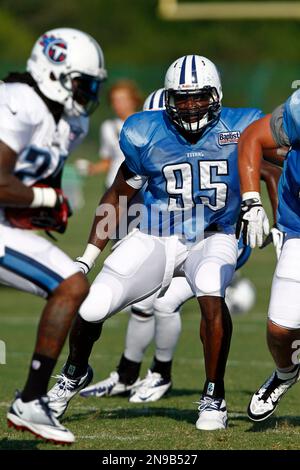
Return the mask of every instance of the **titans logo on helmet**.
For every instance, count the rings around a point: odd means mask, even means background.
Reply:
[[[52,62],[57,64],[61,64],[65,61],[67,54],[66,55],[67,46],[66,42],[62,39],[51,36],[43,35],[42,39],[40,43],[43,47],[43,51],[47,58]]]

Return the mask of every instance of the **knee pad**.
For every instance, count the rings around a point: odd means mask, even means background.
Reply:
[[[230,264],[226,264],[221,260],[214,259],[208,260],[200,266],[196,274],[194,281],[195,289],[197,297],[202,296],[219,296],[224,297],[226,288],[231,281],[234,273],[234,266]]]
[[[96,285],[92,285],[88,296],[82,304],[79,311],[81,317],[88,322],[99,322],[103,321],[108,317],[111,312],[111,308],[113,296],[111,289],[105,284],[97,283]]]

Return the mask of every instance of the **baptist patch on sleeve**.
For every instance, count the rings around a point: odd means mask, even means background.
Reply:
[[[238,143],[238,141],[240,137],[240,131],[233,131],[229,132],[225,132],[219,133],[218,141],[220,146],[221,145],[234,144]]]

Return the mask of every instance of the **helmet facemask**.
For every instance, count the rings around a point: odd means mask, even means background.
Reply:
[[[61,74],[59,78],[61,85],[69,92],[69,96],[66,101],[64,106],[66,114],[73,116],[77,116],[81,115],[88,116],[93,113],[99,104],[99,96],[101,84],[104,80],[79,72],[74,71],[67,74]]]
[[[170,89],[166,90],[166,110],[170,118],[176,126],[188,133],[193,134],[199,134],[209,124],[218,118],[221,108],[220,98],[215,87],[206,86],[202,88],[194,90],[176,90]]]

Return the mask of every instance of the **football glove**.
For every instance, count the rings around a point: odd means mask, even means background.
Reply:
[[[243,243],[250,246],[252,249],[256,246],[262,246],[264,237],[265,234],[266,236],[269,232],[269,222],[267,216],[261,203],[259,193],[258,197],[254,197],[250,199],[246,199],[242,202],[241,209],[237,223],[236,228],[236,237],[239,239],[241,235],[243,238]]]
[[[276,253],[277,260],[278,260],[281,254],[282,249],[285,235],[285,233],[279,230],[275,223],[269,234],[260,248],[262,249],[269,245],[271,243],[273,243]]]
[[[279,260],[281,253],[283,245],[285,233],[280,230],[275,225],[271,230],[272,239],[276,254],[277,258],[277,260]]]
[[[64,233],[67,227],[68,219],[72,214],[72,211],[66,197],[61,189],[55,189],[57,197],[56,203],[53,208],[46,207],[30,208],[20,208],[14,207],[5,209],[5,216],[13,227],[29,230],[44,230],[48,232],[55,231],[59,233]]]

